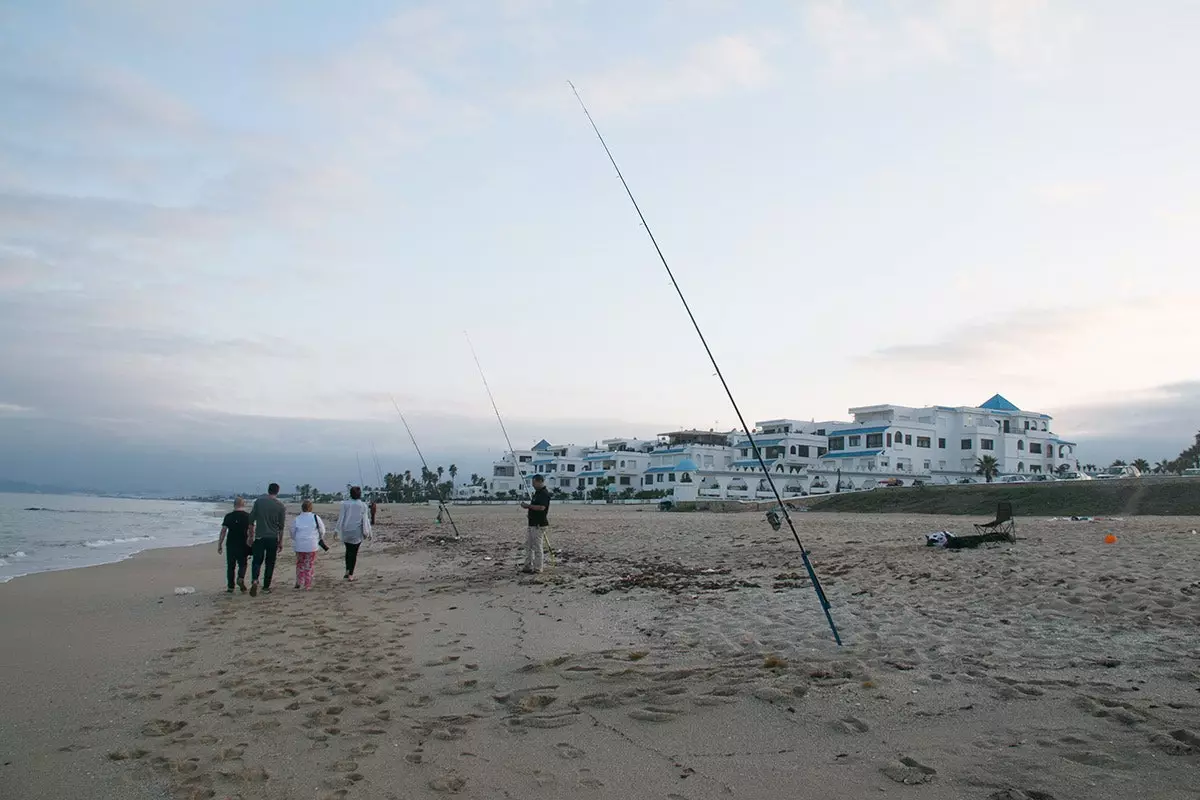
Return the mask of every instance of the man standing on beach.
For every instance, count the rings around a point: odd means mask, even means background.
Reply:
[[[223,546],[226,554],[227,572],[227,593],[232,593],[234,589],[235,573],[238,588],[245,593],[247,589],[244,581],[247,565],[247,559],[250,554],[249,537],[251,518],[245,510],[245,499],[237,497],[234,504],[234,510],[224,517],[218,544],[218,554],[222,554]]]
[[[277,555],[282,548],[286,514],[286,506],[277,498],[280,488],[277,483],[270,483],[267,494],[256,499],[250,513],[251,522],[249,535],[252,551],[252,562],[251,566],[252,580],[250,591],[251,597],[258,596],[260,570],[265,563],[265,569],[262,573],[262,586],[264,593],[271,593],[271,582]]]
[[[542,573],[544,559],[543,542],[544,528],[548,526],[548,511],[551,498],[549,491],[545,488],[544,477],[539,474],[532,477],[534,492],[530,502],[520,504],[527,512],[527,536],[525,546],[525,559],[523,573]]]

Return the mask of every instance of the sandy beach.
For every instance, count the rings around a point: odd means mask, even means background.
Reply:
[[[1017,543],[953,552],[923,547],[924,534],[941,528],[967,533],[967,519],[802,513],[795,517],[831,601],[846,646],[835,647],[790,535],[773,532],[759,514],[668,513],[615,506],[554,507],[550,535],[557,555],[540,577],[518,575],[522,512],[512,507],[455,508],[463,540],[454,542],[431,508],[383,506],[375,543],[363,548],[357,584],[341,581],[340,544],[319,557],[314,591],[294,591],[291,550],[285,549],[271,596],[226,595],[216,546],[147,552],[120,564],[21,578],[0,587],[7,696],[0,742],[4,796],[27,798],[558,798],[860,798],[877,796],[1003,800],[1200,797],[1200,534],[1200,519],[1143,517],[1093,523],[1020,519]],[[191,585],[197,593],[175,597],[173,587]]]

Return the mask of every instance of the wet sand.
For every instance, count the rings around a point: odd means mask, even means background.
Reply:
[[[1195,798],[1200,764],[1200,534],[1200,519],[1142,517],[1112,523],[1019,520],[1019,543],[952,552],[922,547],[924,533],[943,528],[967,533],[964,518],[795,514],[847,644],[835,647],[790,535],[772,532],[760,514],[690,514],[605,506],[554,508],[550,534],[557,556],[540,577],[517,574],[523,519],[514,507],[455,508],[462,541],[434,522],[434,509],[383,507],[375,541],[360,555],[358,583],[341,581],[340,546],[319,557],[315,590],[294,591],[291,552],[284,552],[272,596],[226,595],[215,551],[155,551],[123,563],[0,585],[5,642],[24,637],[3,663],[9,687],[25,682],[16,725],[4,724],[2,781],[23,797],[409,798],[413,797],[846,798]],[[190,581],[200,592],[178,599],[169,590]]]

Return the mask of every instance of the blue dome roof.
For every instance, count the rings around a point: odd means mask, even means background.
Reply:
[[[676,470],[681,472],[690,471],[698,471],[699,469],[698,465],[690,458],[683,458],[676,466]]]

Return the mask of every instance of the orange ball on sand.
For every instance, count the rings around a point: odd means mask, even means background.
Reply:
[[[1117,537],[1111,533],[1106,536],[1104,540],[1106,544],[1112,544],[1117,542]]]

